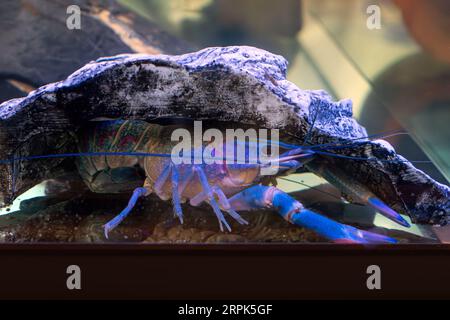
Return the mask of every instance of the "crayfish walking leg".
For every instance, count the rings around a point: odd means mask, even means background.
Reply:
[[[134,190],[133,194],[128,203],[127,207],[114,218],[104,225],[104,233],[106,238],[108,238],[109,231],[113,229],[122,222],[131,211],[135,205],[139,197],[140,197],[147,194],[148,193],[147,189],[143,187],[139,187]]]

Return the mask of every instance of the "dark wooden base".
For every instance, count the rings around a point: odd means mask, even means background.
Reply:
[[[85,244],[0,244],[0,299],[7,299],[220,299],[264,299],[369,298],[373,299],[408,298],[450,298],[450,245],[404,245],[371,247],[323,244],[307,245],[266,244],[256,245],[195,245]],[[81,290],[68,290],[66,286],[66,268],[70,265],[78,265],[81,269]],[[381,269],[381,290],[369,290],[365,284],[369,276],[366,271],[369,265],[378,265]]]

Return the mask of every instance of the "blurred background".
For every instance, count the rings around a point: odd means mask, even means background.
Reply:
[[[128,52],[179,54],[210,46],[251,45],[282,55],[289,61],[288,79],[303,89],[324,89],[337,99],[349,98],[353,100],[354,116],[367,128],[369,135],[399,129],[410,133],[388,139],[398,152],[411,160],[431,160],[433,164],[416,164],[424,171],[440,182],[448,184],[450,173],[450,1],[444,0],[230,0],[98,0],[2,0],[0,6],[0,101],[22,96],[37,87],[50,82],[61,80],[86,63],[99,57]],[[67,26],[67,7],[74,4],[81,8],[80,29],[69,30]],[[322,183],[314,176],[293,177],[312,186]],[[282,180],[282,189],[293,191],[305,188],[297,184]]]

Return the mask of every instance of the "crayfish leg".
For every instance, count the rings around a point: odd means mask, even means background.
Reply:
[[[202,185],[203,192],[200,194],[204,194],[206,199],[210,202],[209,203],[213,209],[218,219],[219,223],[220,230],[223,231],[223,226],[224,224],[228,231],[231,231],[231,227],[229,225],[220,209],[219,205],[218,205],[213,192],[208,182],[207,176],[206,175],[201,166],[195,165],[194,169],[199,177],[201,185]]]
[[[146,187],[140,187],[135,189],[132,195],[126,208],[121,211],[118,215],[104,225],[104,234],[107,240],[109,236],[109,232],[119,225],[126,217],[131,211],[135,205],[139,197],[143,196],[148,195],[149,191]]]
[[[175,165],[172,165],[171,168],[172,175],[171,179],[172,185],[172,200],[174,213],[179,219],[181,224],[182,222],[183,224],[183,217],[181,205],[181,196],[179,190],[179,175],[178,170]]]
[[[171,197],[173,207],[174,215],[178,217],[181,223],[183,223],[183,215],[181,205],[181,196],[189,181],[185,178],[180,181],[180,177],[178,169],[176,165],[170,162],[167,162],[158,178],[156,180],[153,186],[155,193],[163,200],[167,200]],[[169,176],[171,183],[171,195],[167,194],[164,188],[165,184],[169,181]],[[151,184],[147,177],[147,184]]]

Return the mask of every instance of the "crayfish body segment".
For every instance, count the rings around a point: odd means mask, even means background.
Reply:
[[[241,224],[248,224],[237,212],[258,209],[273,208],[285,219],[293,224],[311,229],[325,237],[336,242],[373,243],[395,243],[395,239],[362,230],[336,222],[319,214],[304,208],[302,204],[281,190],[273,186],[263,185],[261,171],[264,165],[258,162],[252,163],[240,163],[226,161],[222,163],[195,163],[186,162],[175,164],[170,157],[140,156],[121,156],[102,155],[89,157],[80,157],[77,161],[77,166],[81,176],[93,192],[132,192],[132,196],[127,207],[118,215],[104,226],[105,236],[121,222],[130,212],[140,197],[154,193],[164,200],[172,200],[174,213],[183,223],[183,216],[181,203],[187,201],[193,206],[197,206],[204,202],[209,203],[218,220],[220,229],[232,231],[226,219],[226,214]],[[135,120],[129,121],[114,120],[110,121],[94,122],[79,134],[79,151],[84,153],[89,152],[115,152],[136,154],[143,153],[163,155],[171,154],[175,143],[170,137],[175,126],[163,126]],[[314,153],[309,149],[299,147],[288,150],[277,157],[277,171],[275,176],[291,172],[314,160]],[[231,146],[225,143],[219,148],[223,151]]]

